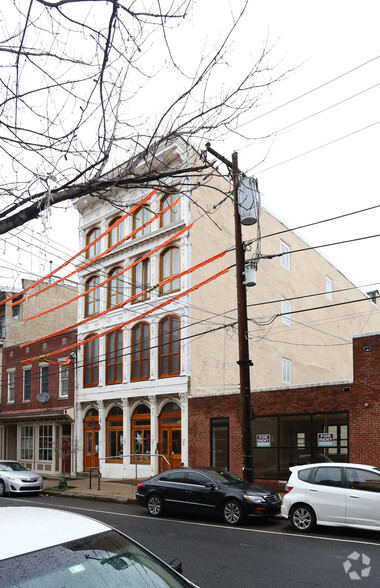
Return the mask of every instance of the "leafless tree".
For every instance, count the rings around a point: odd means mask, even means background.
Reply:
[[[255,60],[247,55],[242,58],[240,75],[231,65],[230,48],[246,9],[247,1],[231,18],[230,27],[216,47],[202,49],[195,44],[176,54],[175,47],[182,27],[187,26],[195,0],[2,0],[0,55],[2,95],[0,99],[1,194],[0,235],[38,217],[48,207],[88,194],[104,197],[111,186],[146,186],[164,184],[174,174],[205,174],[205,182],[210,171],[206,161],[195,167],[178,171],[145,167],[143,173],[136,172],[136,154],[151,162],[157,146],[173,137],[181,136],[200,151],[206,140],[214,140],[239,130],[240,122],[257,104],[270,85],[282,77],[275,77],[267,64],[268,54],[266,46]],[[118,169],[121,173],[106,175],[110,169]],[[131,162],[128,168],[118,166],[127,161]]]

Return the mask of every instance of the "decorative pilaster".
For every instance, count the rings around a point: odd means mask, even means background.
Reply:
[[[179,395],[181,410],[181,461],[184,466],[188,466],[188,393],[180,393]]]
[[[158,415],[157,396],[149,396],[150,412],[151,410],[150,420],[151,424],[150,429],[150,437],[151,435],[150,443],[150,453],[152,454],[151,461],[151,476],[158,472],[158,459],[152,455],[156,454],[156,449],[159,442],[158,431]]]

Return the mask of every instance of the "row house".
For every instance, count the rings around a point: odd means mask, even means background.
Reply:
[[[33,281],[22,280],[22,289],[15,292],[3,291],[2,301],[7,300],[1,307],[4,329],[1,349],[2,365],[0,384],[0,459],[14,459],[47,477],[63,473],[69,474],[76,472],[76,446],[74,422],[75,418],[75,356],[66,353],[53,360],[48,359],[50,351],[76,344],[76,329],[64,329],[77,321],[77,308],[75,303],[66,305],[77,293],[76,286],[66,283],[54,286],[54,294],[50,289],[42,292],[47,283],[42,283],[32,290]],[[48,314],[29,320],[34,316],[62,304],[66,306],[55,312],[53,321]],[[63,330],[59,336],[50,337],[53,324],[55,328]],[[33,292],[41,293],[25,301],[23,292],[27,289],[29,297]]]
[[[101,200],[90,195],[81,197],[75,204],[80,216],[80,247],[87,247],[86,261],[80,273],[80,289],[77,362],[77,405],[78,472],[99,466],[103,476],[110,478],[146,477],[164,468],[204,462],[204,447],[198,446],[199,432],[193,426],[191,413],[198,399],[209,400],[208,412],[239,391],[234,228],[230,183],[210,165],[206,170],[207,177],[183,177],[180,184],[174,180],[160,188],[112,189]],[[376,300],[365,295],[328,261],[264,208],[257,225],[243,228],[243,239],[251,244],[247,251],[258,264],[256,286],[247,291],[250,351],[253,362],[252,393],[259,389],[309,385],[353,379],[352,338],[358,333],[380,331],[380,321]],[[216,416],[212,428],[206,417],[205,430],[209,436],[207,466],[219,463],[221,447],[240,446],[240,434],[234,429],[234,437],[226,441],[226,430],[233,430],[226,418],[238,416],[237,407],[231,405],[232,415]],[[144,163],[152,168],[156,162],[178,170],[204,163],[185,141],[179,140],[159,146],[156,157]],[[222,440],[218,450],[210,449],[210,439]],[[237,474],[242,472],[236,460],[230,462]]]

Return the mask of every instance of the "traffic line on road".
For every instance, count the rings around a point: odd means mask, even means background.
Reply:
[[[302,539],[309,539],[334,542],[340,542],[356,544],[372,545],[380,547],[379,543],[370,541],[350,539],[323,537],[312,535],[300,534],[269,530],[250,528],[238,526],[230,526],[219,524],[207,523],[192,521],[184,521],[176,519],[161,517],[156,518],[113,511],[80,507],[68,506],[63,506],[55,504],[53,508],[58,508],[66,510],[72,510],[90,513],[93,517],[94,513],[104,514],[141,519],[147,519],[158,522],[163,521],[172,523],[206,527],[215,528],[231,531],[242,531],[252,533],[275,535],[279,535]],[[18,499],[8,499],[20,502],[24,502],[41,505],[45,507],[49,507],[46,503],[17,498]]]

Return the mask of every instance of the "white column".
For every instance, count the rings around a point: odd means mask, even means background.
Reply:
[[[157,404],[157,400],[156,396],[149,397],[150,409],[151,412],[150,417],[151,426],[150,424],[150,453],[152,454],[151,461],[151,475],[158,473],[158,459],[152,456],[156,453],[157,444],[159,440],[158,437],[158,417],[157,410],[158,412]]]
[[[100,471],[102,474],[102,470],[105,463],[106,451],[106,425],[104,404],[103,400],[98,400],[97,404],[99,412],[99,423],[100,427],[99,434],[99,463]]]
[[[181,461],[185,467],[188,466],[188,397],[187,393],[181,393],[179,396],[180,400],[181,410]]]
[[[83,472],[83,457],[85,449],[84,445],[83,432],[83,410],[82,405],[79,401],[76,405],[76,419],[74,423],[74,428],[76,432],[74,435],[74,443],[76,443],[76,449],[75,447],[77,463],[76,464],[77,472]]]
[[[131,458],[129,457],[131,445],[131,440],[130,442],[131,434],[131,423],[130,404],[128,398],[122,398],[123,416],[123,471],[122,476],[125,480],[128,477],[127,472],[127,466],[131,463]]]

